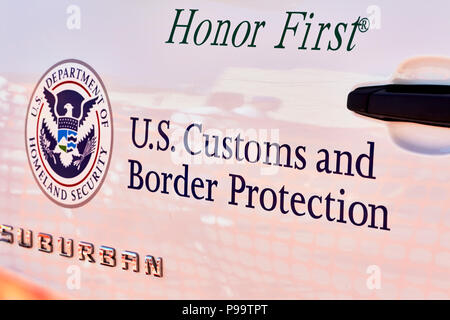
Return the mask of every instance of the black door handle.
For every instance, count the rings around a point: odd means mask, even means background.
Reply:
[[[347,103],[348,109],[357,113],[374,118],[390,121],[405,121],[440,126],[450,127],[450,86],[446,85],[415,85],[390,84],[386,85],[359,87],[349,93]]]

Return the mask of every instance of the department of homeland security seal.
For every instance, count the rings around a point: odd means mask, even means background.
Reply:
[[[41,189],[51,200],[64,207],[77,207],[83,205],[92,198],[99,189],[106,176],[110,160],[113,139],[112,134],[113,127],[112,122],[111,108],[105,87],[97,73],[84,62],[77,60],[64,60],[51,67],[42,77],[37,84],[30,100],[27,112],[25,134],[26,149],[30,166],[36,180]]]

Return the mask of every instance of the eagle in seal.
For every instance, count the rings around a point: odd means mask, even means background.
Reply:
[[[67,168],[73,164],[79,170],[82,163],[89,155],[95,151],[96,145],[96,137],[91,134],[94,127],[92,118],[96,113],[90,112],[97,102],[98,97],[87,100],[79,93],[73,90],[63,90],[55,95],[44,86],[44,95],[47,102],[47,108],[44,108],[40,141],[41,146],[48,161],[52,159],[55,165],[58,157],[63,167]],[[80,150],[80,145],[89,136],[91,136],[85,144],[83,150]],[[53,144],[49,139],[53,139]],[[51,137],[46,134],[47,131]],[[47,129],[45,132],[44,127]]]

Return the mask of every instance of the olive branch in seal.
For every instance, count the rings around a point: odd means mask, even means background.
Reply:
[[[79,170],[82,162],[83,162],[84,159],[95,151],[96,139],[96,137],[89,138],[82,153],[80,159],[74,161],[74,165],[77,166],[77,170]]]
[[[53,152],[50,148],[50,141],[46,138],[44,130],[44,128],[42,128],[40,133],[40,137],[39,138],[41,147],[43,150],[46,158],[48,162],[50,158],[51,158],[56,165],[56,160],[55,156]]]

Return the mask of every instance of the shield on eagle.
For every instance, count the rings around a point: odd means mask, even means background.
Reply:
[[[66,125],[62,124],[63,125],[58,124],[58,147],[63,151],[67,153],[71,152],[77,148],[77,132],[76,127],[74,131],[73,128],[67,128]],[[63,119],[65,118],[61,119],[60,118],[60,123]]]

